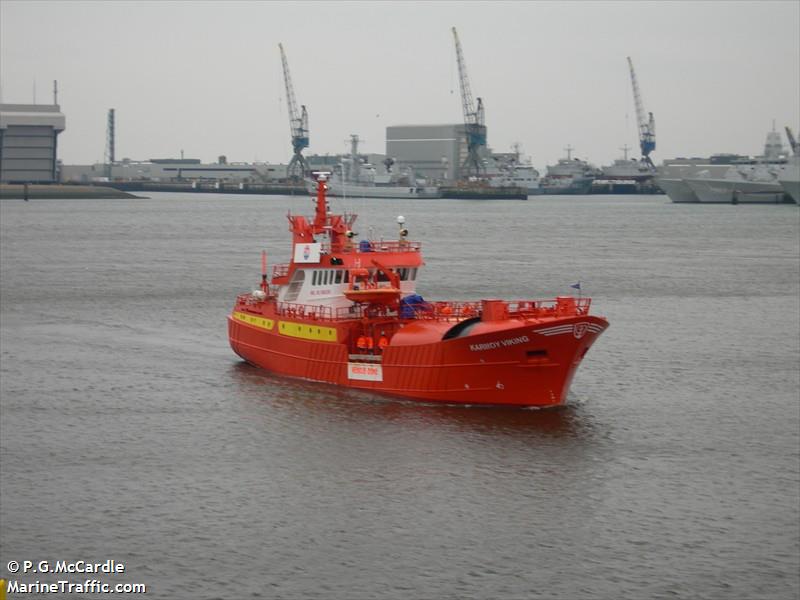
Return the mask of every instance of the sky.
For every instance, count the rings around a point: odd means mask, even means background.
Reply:
[[[103,161],[108,108],[116,109],[116,156],[140,159],[187,156],[210,162],[224,154],[230,161],[286,163],[291,156],[290,131],[279,43],[286,51],[298,103],[308,106],[311,154],[347,152],[349,134],[360,135],[362,152],[385,153],[385,129],[391,125],[460,123],[463,119],[452,27],[457,27],[473,95],[483,97],[490,148],[507,153],[516,142],[539,169],[556,162],[570,144],[574,155],[602,166],[621,156],[624,144],[638,157],[636,116],[626,56],[633,59],[645,109],[655,114],[657,138],[654,162],[679,156],[705,156],[721,152],[759,155],[769,129],[800,128],[800,1],[624,2],[360,2],[70,1],[0,0],[0,97],[4,103],[32,103],[52,103],[53,80],[58,80],[58,100],[68,125],[59,138],[59,157],[68,165]]]

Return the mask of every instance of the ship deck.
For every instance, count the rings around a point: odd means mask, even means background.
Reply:
[[[540,319],[588,315],[591,304],[591,298],[560,297],[553,299],[504,301],[500,300],[482,301],[435,301],[402,307],[409,316],[403,316],[403,310],[359,304],[335,309],[330,306],[279,302],[273,294],[262,300],[248,293],[237,296],[236,308],[257,315],[272,315],[294,320],[336,322],[359,321],[373,318],[405,320],[430,320],[453,323],[482,315],[489,302],[495,319]]]

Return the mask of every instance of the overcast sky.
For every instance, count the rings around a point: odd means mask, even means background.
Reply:
[[[484,98],[489,145],[496,151],[507,151],[517,141],[538,168],[554,163],[571,143],[575,155],[603,165],[620,156],[624,143],[638,150],[635,113],[626,55],[634,61],[646,110],[655,114],[657,129],[656,163],[665,158],[723,152],[758,154],[774,119],[778,129],[800,127],[800,4],[797,0],[746,2],[282,2],[93,2],[0,0],[0,81],[3,103],[31,103],[35,83],[37,103],[52,103],[52,81],[58,79],[59,101],[68,126],[59,139],[59,157],[69,165],[103,160],[108,108],[117,109],[117,157],[140,159],[186,155],[210,162],[223,153],[231,161],[287,162],[292,150],[278,42],[284,43],[298,102],[307,105],[310,123],[310,153],[341,153],[351,132],[361,135],[363,151],[384,153],[387,125],[457,123],[463,120],[451,26],[458,28],[473,93]]]

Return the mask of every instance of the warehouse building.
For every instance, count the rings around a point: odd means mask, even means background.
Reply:
[[[65,117],[57,104],[49,105],[25,104],[0,104],[0,183],[50,183],[58,181],[57,137],[65,128]]]
[[[399,165],[412,165],[417,174],[423,176],[430,181],[453,181],[462,177],[461,168],[467,158],[468,150],[465,124],[427,125],[409,125],[389,126],[386,130],[386,154],[394,159]]]

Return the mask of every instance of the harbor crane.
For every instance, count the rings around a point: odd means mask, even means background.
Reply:
[[[459,38],[455,26],[452,30],[455,42],[462,102],[468,150],[467,156],[462,167],[467,176],[479,176],[485,174],[485,167],[480,149],[486,147],[486,131],[483,101],[480,97],[476,98],[477,102],[473,101],[465,62]]]
[[[790,127],[786,126],[785,125],[785,129],[791,150],[792,150],[795,156],[800,155],[800,143],[796,140]]]
[[[656,148],[655,127],[655,120],[652,112],[648,113],[649,118],[645,118],[645,113],[631,57],[627,57],[631,78],[639,132],[639,138],[642,157],[645,162],[654,170],[655,166],[650,158],[650,153]]]
[[[282,43],[279,44],[286,90],[286,98],[288,107],[293,151],[293,155],[287,168],[287,175],[290,179],[301,180],[308,169],[307,163],[301,151],[309,146],[309,131],[307,110],[305,105],[301,105],[299,113],[286,56]]]

